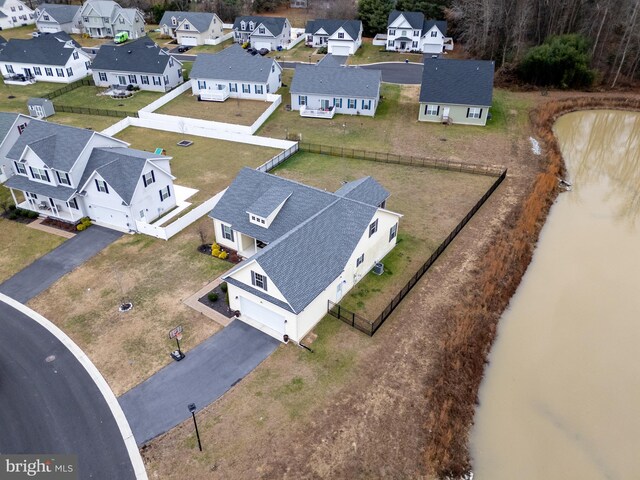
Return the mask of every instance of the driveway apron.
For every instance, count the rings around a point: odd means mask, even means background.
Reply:
[[[33,298],[48,288],[65,274],[70,272],[94,256],[124,234],[120,232],[95,225],[68,240],[52,251],[37,260],[0,285],[0,292],[22,303],[26,303]]]
[[[142,445],[179,424],[191,416],[187,406],[194,402],[199,410],[216,400],[255,368],[275,350],[281,342],[236,319],[221,331],[190,351],[185,351],[186,357],[181,361],[170,364],[139,385],[130,390],[120,397],[119,401],[132,429],[138,445]]]

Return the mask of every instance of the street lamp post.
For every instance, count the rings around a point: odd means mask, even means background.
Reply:
[[[188,404],[188,408],[191,414],[194,422],[195,430],[198,442],[199,450],[202,451],[202,447],[200,438],[197,424],[195,415],[196,407],[195,403]]]

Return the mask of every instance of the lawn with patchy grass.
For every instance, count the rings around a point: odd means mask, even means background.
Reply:
[[[104,94],[107,89],[94,86],[82,86],[53,99],[54,106],[59,105],[74,107],[80,107],[102,109],[131,112],[136,112],[150,103],[165,95],[160,92],[140,91],[134,92],[133,96],[126,98],[122,98],[116,99]]]
[[[217,45],[204,45],[196,46],[188,50],[185,54],[213,53],[216,53],[226,48],[227,48],[233,44],[233,39],[228,39]]]
[[[318,48],[312,47],[307,47],[303,41],[302,41],[292,49],[279,51],[275,50],[269,52],[268,56],[276,58],[280,62],[307,62],[316,63],[325,57],[325,55],[317,53]]]
[[[33,25],[28,25],[14,28],[6,29],[2,30],[2,36],[7,40],[15,38],[20,39],[27,39],[32,38],[32,33],[37,31],[35,24],[31,24]]]
[[[194,118],[219,122],[250,126],[260,117],[265,110],[271,106],[270,102],[255,100],[246,100],[234,98],[230,98],[223,102],[201,101],[189,90],[158,109],[154,113],[171,115]]]
[[[206,200],[230,185],[241,168],[248,166],[253,168],[257,167],[278,154],[280,150],[269,148],[175,133],[134,127],[130,127],[115,135],[120,139],[131,143],[131,147],[152,152],[159,147],[164,148],[169,156],[173,157],[171,164],[172,173],[177,177],[174,182],[179,185],[198,189],[200,191],[187,201],[198,203]],[[184,139],[194,141],[190,147],[180,147],[175,144]]]
[[[398,52],[386,51],[384,46],[373,46],[371,38],[363,38],[362,44],[355,54],[356,55],[349,56],[348,64],[356,65],[357,64],[365,64],[387,62],[403,62],[408,59],[410,62],[423,63],[423,54],[402,53]]]
[[[337,191],[343,183],[370,175],[377,179],[391,194],[387,204],[387,209],[404,215],[399,224],[398,245],[382,260],[385,265],[385,272],[381,277],[370,273],[344,298],[340,304],[373,321],[384,308],[479,199],[496,179],[491,177],[420,167],[405,166],[307,153],[298,153],[271,173],[330,191]]]
[[[5,219],[0,218],[0,283],[9,278],[30,264],[34,261],[63,243],[65,238],[30,228],[26,225]],[[0,197],[4,197],[9,190],[2,186],[0,193]]]
[[[61,328],[88,354],[118,396],[145,379],[171,361],[169,354],[176,346],[167,337],[169,330],[178,325],[184,325],[182,348],[188,351],[220,329],[219,325],[183,304],[183,300],[231,267],[230,263],[199,253],[196,249],[200,242],[198,227],[204,227],[209,238],[213,240],[213,226],[210,218],[205,217],[168,241],[160,240],[144,235],[125,235],[86,263],[61,279],[28,304]],[[135,305],[127,314],[119,312],[118,307],[123,300],[130,301]]]
[[[46,119],[49,122],[89,129],[97,131],[102,131],[122,119],[119,118],[106,116],[89,115],[70,113],[64,113],[60,112]]]
[[[25,86],[7,85],[3,82],[0,86],[0,111],[21,113],[28,114],[27,104],[27,100],[32,97],[41,97],[46,94],[65,86],[64,84],[43,82],[38,82],[34,84]]]

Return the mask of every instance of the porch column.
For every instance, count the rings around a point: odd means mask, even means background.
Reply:
[[[59,217],[59,212],[56,205],[55,200],[50,197],[49,198],[49,203],[51,207],[52,212],[57,216]]]
[[[14,192],[12,188],[9,188],[9,189],[11,193],[11,195],[15,205],[17,206],[18,204],[17,200],[15,196]]]
[[[73,212],[73,208],[70,205],[68,201],[66,203],[71,216],[71,219],[74,223],[75,221],[75,217]]]

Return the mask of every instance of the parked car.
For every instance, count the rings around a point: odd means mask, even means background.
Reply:
[[[35,31],[37,32],[32,32],[31,35],[34,39],[35,38],[41,36],[42,34],[41,32]]]
[[[178,47],[178,52],[181,53],[188,51],[191,47],[190,46],[186,46],[182,45]]]
[[[269,49],[265,48],[261,48],[258,52],[259,52],[259,54],[263,56],[269,53]]]

